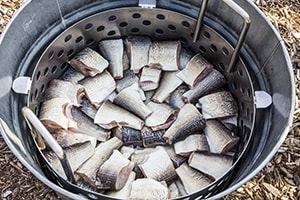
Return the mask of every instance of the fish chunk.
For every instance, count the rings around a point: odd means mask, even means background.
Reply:
[[[187,160],[187,158],[179,155],[175,153],[175,151],[173,147],[174,146],[163,146],[163,147],[168,154],[173,163],[173,164],[175,167],[176,168],[177,168],[183,163]]]
[[[202,108],[203,117],[206,119],[226,118],[227,117],[237,116],[238,114],[238,110],[236,102],[233,97],[231,93],[228,91],[221,91],[204,96],[199,99],[199,103],[201,104]]]
[[[142,119],[146,119],[152,112],[144,103],[141,97],[140,92],[141,88],[139,87],[138,83],[135,83],[131,85],[131,86],[124,89],[116,96],[113,102],[118,105],[122,107],[136,115]]]
[[[83,98],[81,102],[81,106],[79,107],[82,112],[86,115],[92,119],[94,119],[94,118],[96,115],[98,109],[93,105],[91,104],[87,98]]]
[[[100,51],[103,55],[109,62],[109,66],[108,68],[110,72],[115,79],[121,79],[123,76],[123,57],[124,49],[123,40],[121,39],[110,39],[108,40],[103,40],[99,42],[99,47]]]
[[[143,120],[142,120],[128,111],[108,101],[105,101],[100,107],[94,119],[94,123],[98,124],[105,129],[111,129],[118,126],[124,126],[135,129],[140,130],[141,130],[144,124]]]
[[[163,137],[165,130],[154,131],[151,129],[147,127],[144,127],[141,132],[141,135],[144,148],[145,147],[151,147],[159,145],[166,145],[166,143]]]
[[[121,140],[115,137],[112,138],[105,142],[101,143],[96,147],[95,152],[90,158],[77,169],[75,173],[80,177],[80,179],[91,186],[96,187],[96,175],[99,168],[112,154],[114,150],[120,148],[123,144]]]
[[[62,148],[68,147],[73,145],[83,143],[89,141],[94,148],[96,147],[97,141],[96,137],[93,137],[85,134],[75,133],[72,132],[67,130],[63,130],[54,134],[52,134],[55,139]]]
[[[216,90],[220,88],[225,85],[227,81],[226,80],[224,76],[218,71],[214,69],[203,79],[203,80],[199,82],[190,90],[184,93],[183,96],[185,102],[196,103],[200,97]]]
[[[187,163],[183,163],[180,167],[176,169],[176,172],[179,177],[181,181],[184,186],[186,192],[189,194],[199,191],[209,185],[213,182],[210,178],[206,176],[202,173],[196,170],[191,168]]]
[[[141,36],[128,36],[125,40],[125,45],[128,57],[129,57],[130,65],[130,69],[134,71],[136,73],[138,73],[141,68],[147,65],[148,65],[148,56],[151,43],[151,39],[149,37]]]
[[[152,130],[156,131],[158,130],[165,129],[169,128],[176,118],[178,113],[178,111],[174,109],[167,104],[163,103],[155,103],[151,101],[147,104],[147,106],[152,112],[152,114],[148,117],[147,117],[145,121],[145,125],[152,128]]]
[[[116,91],[119,92],[135,83],[138,83],[139,81],[139,79],[137,75],[131,70],[125,70],[123,74],[123,78],[119,80],[116,80]]]
[[[45,100],[49,100],[55,98],[63,98],[70,99],[73,104],[75,105],[79,105],[83,96],[85,95],[85,90],[83,86],[78,84],[72,83],[72,82],[55,79],[52,79],[50,83],[45,92]]]
[[[144,66],[142,70],[140,80],[140,84],[141,88],[145,91],[155,90],[159,85],[159,83],[161,75],[161,69],[153,68],[154,67],[150,67]]]
[[[182,156],[188,157],[192,152],[199,151],[206,151],[206,152],[210,150],[209,147],[206,137],[204,134],[194,134],[187,137],[183,140],[175,143],[174,144],[175,153]]]
[[[179,70],[183,70],[187,65],[188,63],[191,59],[193,57],[193,53],[190,52],[184,48],[181,48],[181,50],[179,60]]]
[[[225,154],[226,153],[230,150],[238,143],[239,139],[240,138],[236,136],[220,122],[217,120],[207,120],[206,123],[204,130],[203,130],[206,136],[208,141],[209,147],[211,153]]]
[[[177,73],[177,76],[182,80],[188,85],[192,88],[200,81],[205,77],[212,71],[213,67],[211,63],[210,63],[201,56],[201,54],[196,54],[188,63],[186,67],[181,71]]]
[[[205,124],[205,120],[204,120],[202,115],[198,110],[193,104],[185,104],[180,110],[177,118],[167,131],[165,132],[164,136],[163,136],[167,143],[172,144],[178,141],[178,140],[186,138],[187,136],[192,134],[204,128]]]
[[[115,90],[116,86],[115,80],[113,78],[108,71],[105,70],[105,71],[98,75],[92,78],[90,77],[85,78],[84,80],[80,81],[80,84],[83,85],[86,91],[87,95],[87,97],[91,103],[97,107]]]
[[[183,99],[183,94],[187,91],[189,90],[188,86],[184,84],[183,84],[179,86],[176,90],[171,93],[168,99],[166,99],[166,102],[172,107],[176,109],[181,109],[185,104],[184,100]]]
[[[134,145],[125,146],[125,143],[124,146],[123,145],[120,149],[120,151],[125,158],[130,159],[131,155],[133,154],[135,150],[133,146]]]
[[[190,166],[212,177],[216,180],[220,178],[232,167],[233,161],[233,157],[224,155],[216,154],[203,153],[197,152],[195,152],[190,155],[189,161],[188,159],[189,166]]]
[[[176,198],[180,196],[179,191],[174,181],[173,183],[171,183],[168,187],[170,195],[171,200],[172,199]]]
[[[124,127],[117,127],[112,130],[112,131],[114,135],[115,136],[122,140],[125,145],[129,145],[142,146],[143,144],[141,133],[141,130],[131,129],[133,128],[126,127],[122,126]]]
[[[69,61],[69,64],[75,69],[79,72],[81,72],[83,75],[93,77],[100,73],[101,73],[108,67],[109,63],[106,59],[102,57],[99,53],[88,47],[77,53],[75,57]]]
[[[104,187],[107,187],[114,190],[119,190],[123,188],[127,181],[132,170],[134,166],[134,163],[124,157],[123,156],[118,150],[114,150],[110,158],[101,165],[98,172],[97,171],[97,175],[100,179]]]
[[[157,150],[149,154],[148,159],[144,162],[142,164],[138,165],[145,177],[155,179],[153,180],[161,181],[165,181],[168,183],[172,182],[176,177],[175,169],[171,160],[167,152],[162,148],[157,146]]]
[[[149,66],[153,65],[158,66],[163,70],[166,71],[176,71],[178,70],[179,62],[179,56],[181,48],[181,43],[178,41],[153,41],[150,47],[149,54]]]
[[[129,198],[129,200],[168,200],[169,198],[169,193],[167,185],[165,182],[159,182],[150,178],[140,178],[142,179],[138,179],[133,182],[132,183],[132,189]]]
[[[79,81],[85,78],[85,76],[81,73],[75,70],[74,68],[70,67],[62,74],[63,75],[59,78],[64,81],[68,81],[74,83],[74,84],[78,84]]]
[[[183,81],[176,76],[177,72],[165,72],[160,82],[160,84],[156,91],[155,92],[152,98],[152,101],[159,103],[162,103],[171,93],[183,83]]]

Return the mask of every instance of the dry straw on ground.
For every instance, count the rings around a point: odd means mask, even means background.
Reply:
[[[300,196],[300,103],[300,92],[299,88],[300,84],[300,5],[299,0],[254,0],[268,18],[274,25],[283,37],[291,58],[295,75],[296,91],[297,99],[293,125],[286,139],[272,160],[265,166],[263,170],[247,183],[236,191],[224,198],[224,200],[230,200],[234,199],[239,200],[261,199],[276,200],[297,200]],[[33,176],[18,160],[9,149],[0,135],[0,199],[59,199],[59,197],[50,189]],[[14,13],[22,4],[24,0],[0,0],[0,34]]]

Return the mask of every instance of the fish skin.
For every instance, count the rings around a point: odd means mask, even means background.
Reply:
[[[212,177],[216,180],[220,178],[225,175],[226,172],[232,167],[233,161],[233,157],[219,154],[202,153],[198,152],[193,152],[190,156],[189,161],[188,159],[189,166],[202,172]]]
[[[168,200],[169,198],[169,192],[167,186],[168,185],[164,182],[159,182],[150,178],[139,178],[141,179],[137,179],[133,182],[132,183],[132,189],[129,198],[129,200]]]
[[[199,191],[209,185],[213,182],[210,178],[206,176],[202,173],[190,167],[187,163],[183,163],[181,166],[176,169],[176,172],[179,177],[181,181],[184,186],[186,192],[189,194]]]
[[[129,145],[142,146],[143,144],[141,133],[141,132],[142,131],[138,130],[123,126],[124,127],[117,127],[112,130],[114,135],[120,139],[122,140],[122,141],[125,145]]]
[[[193,152],[198,151],[203,151],[207,152],[210,150],[209,147],[206,137],[204,134],[195,134],[187,136],[184,140],[182,140],[175,143],[174,144],[174,149],[176,154],[187,157]]]
[[[174,122],[170,127],[165,133],[164,136],[163,136],[167,143],[172,144],[177,141],[186,138],[187,136],[192,134],[204,128],[205,124],[205,120],[204,120],[202,115],[198,110],[193,104],[185,104],[179,111],[177,119]]]
[[[128,36],[125,40],[125,45],[127,53],[130,63],[130,69],[137,73],[143,67],[147,65],[148,65],[148,56],[151,43],[152,43],[150,38],[149,37],[141,36]]]
[[[172,107],[176,109],[180,109],[186,104],[183,99],[183,94],[187,91],[189,90],[188,86],[184,84],[183,84],[179,86],[176,90],[172,92],[167,100],[167,103]]]
[[[151,45],[149,51],[149,66],[154,65],[159,65],[162,70],[165,71],[176,71],[178,70],[179,62],[179,56],[181,48],[181,43],[178,41],[153,41]]]
[[[92,119],[94,119],[94,116],[95,118],[97,112],[97,108],[93,105],[91,104],[87,98],[83,98],[81,102],[81,106],[79,107],[82,112],[86,115]]]
[[[117,105],[118,105],[124,108],[130,112],[145,120],[152,112],[145,104],[142,99],[140,93],[141,88],[139,87],[138,83],[135,83],[131,85],[131,86],[124,89],[115,97],[113,102]]]
[[[163,137],[162,138],[163,134],[164,136],[165,130],[154,131],[151,129],[147,127],[144,127],[141,132],[141,136],[144,148],[145,147],[153,147],[159,145],[166,145],[166,143]]]
[[[100,51],[109,62],[109,64],[108,68],[114,79],[122,79],[123,77],[123,57],[124,49],[123,40],[121,39],[110,39],[108,40],[103,40],[99,42],[99,47]]]
[[[109,66],[109,62],[99,54],[99,53],[88,47],[77,53],[75,57],[69,61],[69,64],[77,71],[82,73],[83,75],[93,77],[100,73],[101,73]]]
[[[127,181],[132,170],[134,166],[134,163],[124,157],[123,156],[118,150],[114,150],[112,154],[107,161],[104,162],[100,167],[97,173],[97,175],[101,181],[101,183],[105,188],[107,187],[113,190],[119,190],[123,188]]]
[[[213,67],[214,66],[201,56],[201,54],[196,54],[195,56],[191,58],[191,59],[188,63],[184,69],[177,73],[177,76],[182,80],[188,85],[192,88],[212,71]]]
[[[141,130],[144,124],[143,120],[142,120],[128,111],[108,101],[105,101],[100,107],[98,110],[93,122],[99,125],[105,129],[111,129],[118,126],[123,126],[139,130]]]
[[[211,153],[224,154],[225,154],[233,148],[239,141],[239,137],[233,135],[233,133],[228,129],[220,122],[217,120],[206,120],[206,125],[203,131],[204,131],[205,134],[208,141],[209,146],[210,150]]]
[[[137,75],[131,70],[125,70],[123,74],[123,78],[119,80],[116,80],[116,91],[119,92],[135,83],[139,82],[139,79]]]
[[[95,152],[89,159],[78,168],[75,172],[80,178],[82,180],[86,183],[93,187],[96,187],[96,175],[99,168],[111,155],[113,152],[113,150],[120,148],[123,144],[123,142],[119,139],[115,137],[112,138],[105,142],[101,143],[96,147]]]
[[[153,96],[152,97],[152,101],[159,103],[161,103],[169,97],[169,95],[183,83],[183,81],[176,76],[177,72],[164,72],[162,77],[160,83],[159,87],[157,88]]]
[[[181,48],[181,50],[179,60],[179,70],[183,70],[186,66],[193,56],[193,54],[194,53],[190,52],[184,48]]]
[[[191,89],[183,94],[183,98],[185,102],[196,103],[200,97],[205,95],[218,89],[225,85],[227,82],[224,76],[218,71],[214,69],[203,79],[203,80],[199,82]]]
[[[114,79],[110,74],[109,72],[105,70],[100,74],[92,78],[90,77],[85,78],[84,80],[80,81],[80,84],[83,85],[86,91],[87,95],[86,97],[88,98],[91,103],[97,107],[115,90],[116,86],[115,80]]]
[[[142,70],[140,80],[140,84],[141,88],[145,91],[155,90],[159,85],[159,83],[161,75],[161,69],[154,68],[152,67],[148,67],[146,66],[142,68]]]
[[[204,96],[199,99],[199,103],[201,104],[202,108],[203,117],[206,119],[227,118],[226,117],[238,116],[238,109],[237,104],[232,95],[229,91],[220,91],[222,92],[217,92],[210,94]]]
[[[64,72],[60,78],[60,80],[67,81],[74,83],[74,84],[78,84],[79,81],[85,78],[85,77],[82,73],[78,72],[72,67],[68,67],[66,71]]]

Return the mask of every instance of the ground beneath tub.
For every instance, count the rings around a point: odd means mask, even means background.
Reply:
[[[296,89],[297,98],[298,96],[294,118],[294,123],[286,139],[272,160],[266,166],[263,170],[247,183],[236,191],[224,198],[224,200],[236,200],[240,199],[245,200],[256,199],[260,200],[268,199],[295,200],[300,198],[300,100],[300,90]],[[60,199],[55,193],[36,178],[23,166],[9,149],[0,134],[0,199]],[[286,45],[288,49],[293,65],[295,76],[296,87],[300,89],[300,4],[299,0],[253,0],[261,9],[279,31],[284,39]],[[0,34],[16,10],[23,4],[24,0],[0,0]]]

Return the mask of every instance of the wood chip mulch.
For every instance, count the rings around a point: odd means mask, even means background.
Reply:
[[[294,122],[286,139],[272,160],[264,167],[262,171],[251,180],[236,191],[223,198],[225,200],[296,200],[300,198],[300,99],[300,29],[300,4],[299,0],[253,0],[255,2],[280,33],[284,40],[290,56],[293,66],[295,77],[297,101],[294,116]],[[46,186],[31,174],[20,162],[9,149],[0,134],[0,199],[60,199],[55,192]],[[0,0],[0,34],[17,9],[24,3],[24,0]]]

